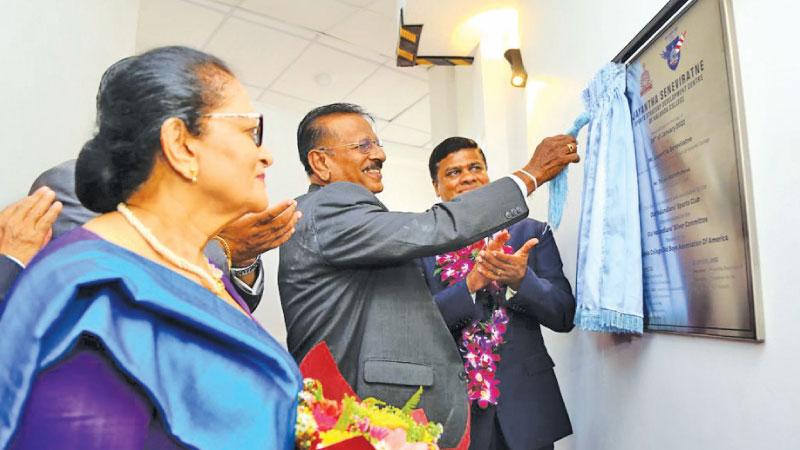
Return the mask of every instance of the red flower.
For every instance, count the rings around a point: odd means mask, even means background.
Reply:
[[[457,268],[459,279],[463,279],[467,276],[474,266],[474,262],[470,259],[462,259],[458,261]]]
[[[471,255],[471,250],[472,250],[469,246],[460,249],[455,252],[458,257],[470,257]]]
[[[491,404],[497,404],[497,400],[499,396],[499,390],[496,386],[500,383],[493,375],[490,377],[484,377],[484,381],[479,391],[478,398],[476,398],[479,407],[484,408],[488,407]]]
[[[338,420],[341,412],[339,404],[335,401],[323,398],[322,400],[314,403],[312,411],[314,417],[319,427],[319,431],[328,431],[334,427]]]
[[[479,367],[483,368],[491,372],[495,372],[495,362],[500,360],[500,356],[498,354],[491,352],[484,352],[479,356],[478,363]]]
[[[446,254],[436,256],[436,265],[440,266],[441,267],[452,263],[455,262],[456,258],[454,254],[452,253],[444,253]]]

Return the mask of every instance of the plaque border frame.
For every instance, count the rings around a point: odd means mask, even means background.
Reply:
[[[739,192],[741,201],[740,208],[747,274],[748,295],[751,318],[752,335],[729,335],[715,334],[713,328],[667,326],[656,328],[650,328],[645,317],[645,332],[699,336],[741,341],[764,342],[765,338],[763,302],[758,256],[758,249],[750,161],[739,66],[738,51],[731,0],[670,0],[659,12],[612,61],[627,65],[638,56],[669,27],[682,17],[685,13],[700,1],[717,1],[719,8],[728,83],[728,90],[731,101],[731,116],[735,146]]]

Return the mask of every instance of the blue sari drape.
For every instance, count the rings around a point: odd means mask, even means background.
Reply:
[[[638,189],[631,117],[628,101],[625,96],[626,74],[624,65],[609,63],[601,69],[583,93],[584,104],[592,119],[589,126],[584,171],[584,183],[579,230],[576,293],[577,309],[574,323],[581,329],[621,333],[643,333],[642,271]]]
[[[83,333],[87,333],[99,339],[117,368],[141,386],[163,419],[166,431],[185,446],[201,449],[293,449],[297,394],[303,385],[299,370],[290,355],[258,324],[195,283],[161,266],[106,241],[97,239],[72,242],[52,252],[29,267],[10,293],[0,320],[0,449],[8,446],[18,425],[33,381],[40,372],[65,357]]]

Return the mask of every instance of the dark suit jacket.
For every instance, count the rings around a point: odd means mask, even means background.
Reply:
[[[298,198],[298,209],[303,212],[293,237],[281,247],[278,281],[288,336],[288,349],[298,361],[319,341],[327,342],[344,376],[361,397],[373,396],[400,407],[420,385],[425,387],[420,406],[425,409],[431,419],[443,423],[445,431],[439,445],[454,448],[463,434],[467,418],[466,379],[458,351],[415,262],[416,258],[458,248],[525,218],[529,209],[517,186],[510,178],[503,178],[483,188],[461,196],[455,201],[435,205],[424,213],[391,212],[371,193],[361,186],[347,182],[334,183],[324,187],[312,186],[310,192]]]
[[[6,292],[10,289],[11,286],[23,269],[15,262],[4,255],[0,255],[0,301],[4,300]]]
[[[37,177],[30,190],[31,193],[42,186],[47,186],[55,192],[57,200],[62,202],[64,208],[53,226],[53,239],[54,239],[71,230],[82,225],[99,214],[89,210],[82,205],[75,194],[75,170],[76,160],[72,159],[60,164],[49,169]],[[205,249],[205,253],[211,261],[225,272],[229,270],[224,252],[215,241],[211,241]],[[248,305],[251,311],[254,311],[261,299],[263,291],[252,294],[242,290],[234,283],[235,288],[242,298]],[[4,296],[6,289],[10,288],[10,283],[0,293],[0,300]]]
[[[545,224],[529,218],[510,227],[511,238],[508,244],[517,251],[528,239],[536,237],[540,241],[529,254],[528,268],[519,290],[507,303],[509,318],[504,344],[499,347],[500,362],[497,369],[500,393],[498,405],[484,410],[474,405],[472,412],[471,448],[481,449],[488,448],[496,415],[510,449],[534,449],[543,447],[573,432],[553,369],[554,365],[545,347],[540,328],[540,324],[560,333],[572,330],[576,305],[569,283],[562,272],[562,263],[551,229]],[[478,295],[474,304],[464,280],[446,288],[434,273],[436,257],[425,257],[421,261],[426,280],[445,321],[456,339],[460,341],[461,329],[475,320],[483,320],[489,317],[490,311],[485,295]]]

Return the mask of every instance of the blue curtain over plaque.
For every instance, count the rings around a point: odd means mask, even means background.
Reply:
[[[643,333],[643,292],[638,187],[631,115],[626,95],[626,70],[623,64],[609,63],[600,70],[583,93],[584,104],[592,119],[589,126],[584,169],[584,183],[579,230],[576,290],[577,307],[575,325],[585,330],[618,333]]]

